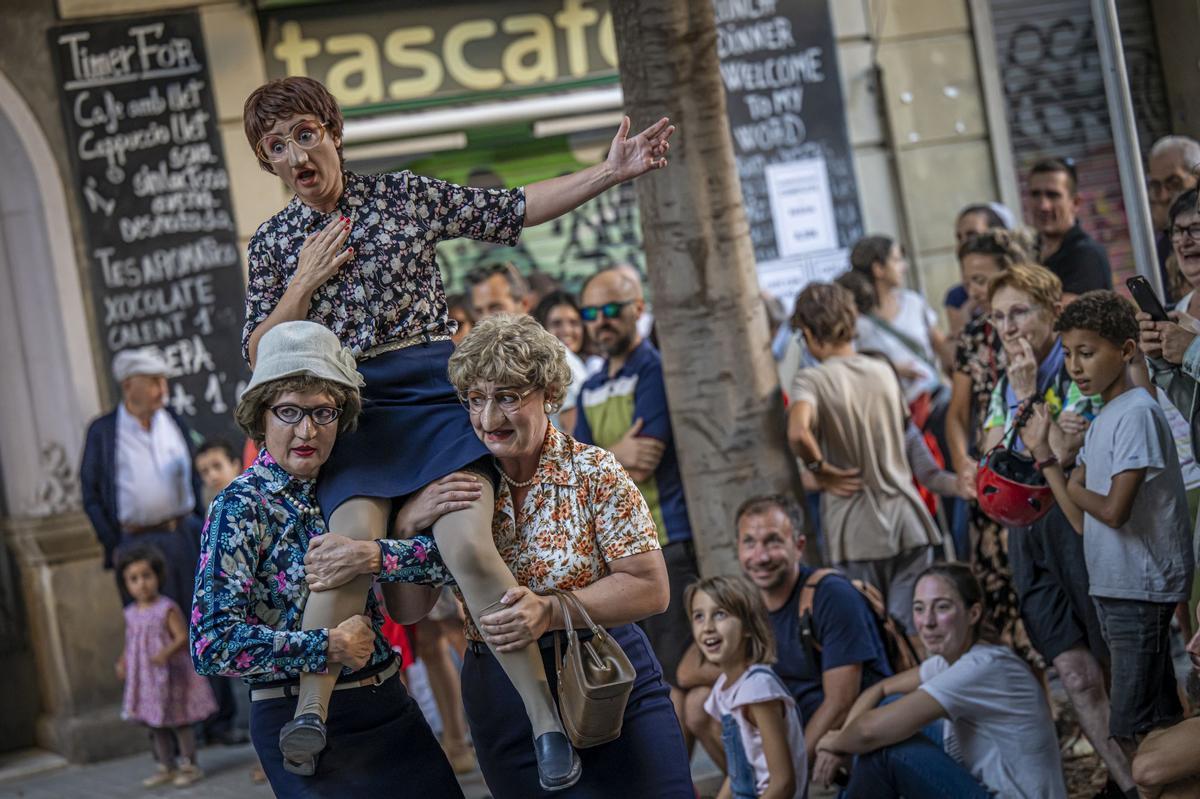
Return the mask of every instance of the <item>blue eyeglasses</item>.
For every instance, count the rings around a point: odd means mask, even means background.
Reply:
[[[610,320],[618,318],[626,306],[630,305],[633,301],[628,301],[611,302],[597,306],[584,306],[579,309],[581,318],[585,321],[591,322],[596,320],[602,313],[605,318]]]

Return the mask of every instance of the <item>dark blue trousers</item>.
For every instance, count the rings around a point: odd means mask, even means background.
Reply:
[[[407,693],[397,675],[380,685],[337,691],[332,694],[327,724],[329,744],[319,760],[316,774],[308,778],[285,772],[278,744],[279,729],[293,717],[298,700],[294,697],[265,700],[251,703],[251,738],[274,793],[279,799],[308,798],[386,797],[409,796],[421,799],[462,799],[463,795],[449,763],[415,701]]]
[[[480,767],[494,799],[610,799],[650,797],[657,799],[694,799],[689,762],[682,735],[660,667],[641,628],[630,623],[610,630],[629,658],[638,675],[624,714],[621,737],[607,744],[580,750],[582,777],[573,789],[548,794],[539,787],[530,724],[519,696],[494,657],[483,647],[468,647],[462,671],[463,700]],[[558,696],[553,648],[541,650],[552,693]]]

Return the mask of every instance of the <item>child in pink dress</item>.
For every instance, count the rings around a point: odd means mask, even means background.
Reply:
[[[206,681],[195,673],[187,649],[187,630],[180,608],[173,600],[158,593],[166,566],[160,553],[152,547],[132,547],[118,554],[117,569],[133,601],[124,611],[126,624],[125,647],[116,666],[117,677],[125,682],[122,718],[145,724],[151,729],[155,756],[159,764],[158,772],[142,781],[145,788],[171,783],[178,787],[189,785],[204,776],[195,763],[196,743],[192,724],[202,721],[217,710],[215,699]],[[180,756],[177,764],[174,755],[176,744]]]

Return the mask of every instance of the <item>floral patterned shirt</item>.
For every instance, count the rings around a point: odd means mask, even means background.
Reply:
[[[469,188],[403,171],[372,176],[344,173],[345,188],[336,208],[327,214],[312,209],[295,196],[282,211],[262,224],[251,239],[248,250],[249,280],[242,344],[244,357],[249,361],[249,338],[257,326],[276,308],[296,270],[301,247],[308,236],[319,231],[338,214],[350,218],[352,226],[347,246],[354,247],[354,256],[314,293],[306,318],[330,328],[357,358],[376,345],[425,333],[450,336],[457,326],[449,317],[445,294],[434,247],[441,239],[463,237],[508,245],[516,244],[526,217],[524,188],[505,190]]]
[[[301,621],[310,590],[304,581],[304,558],[310,539],[327,531],[315,498],[315,481],[291,477],[264,449],[253,464],[214,499],[203,531],[190,624],[190,642],[193,662],[198,674],[243,677],[250,684],[298,677],[300,672],[326,672],[328,635],[325,629],[301,630]],[[450,578],[430,536],[417,536],[409,540],[381,540],[383,570],[377,579],[435,585],[445,584]],[[384,614],[372,590],[367,599],[367,612],[375,632],[375,645],[369,666],[393,657],[381,631]]]
[[[987,417],[993,389],[1005,371],[1007,358],[1000,337],[985,314],[970,320],[958,337],[955,354],[955,371],[968,377],[971,384],[970,424],[968,433],[974,451],[980,444],[983,422]]]
[[[610,574],[609,563],[620,558],[660,549],[657,531],[647,505],[635,484],[610,451],[580,443],[549,425],[533,483],[524,500],[519,525],[509,484],[502,479],[496,495],[492,534],[499,553],[519,583],[539,593],[554,588],[570,591],[583,588]],[[474,640],[482,640],[468,613],[465,633]]]

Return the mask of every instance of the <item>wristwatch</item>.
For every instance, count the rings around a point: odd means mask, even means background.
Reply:
[[[824,459],[817,459],[817,460],[805,463],[805,467],[811,472],[816,473],[820,471],[824,464]]]

